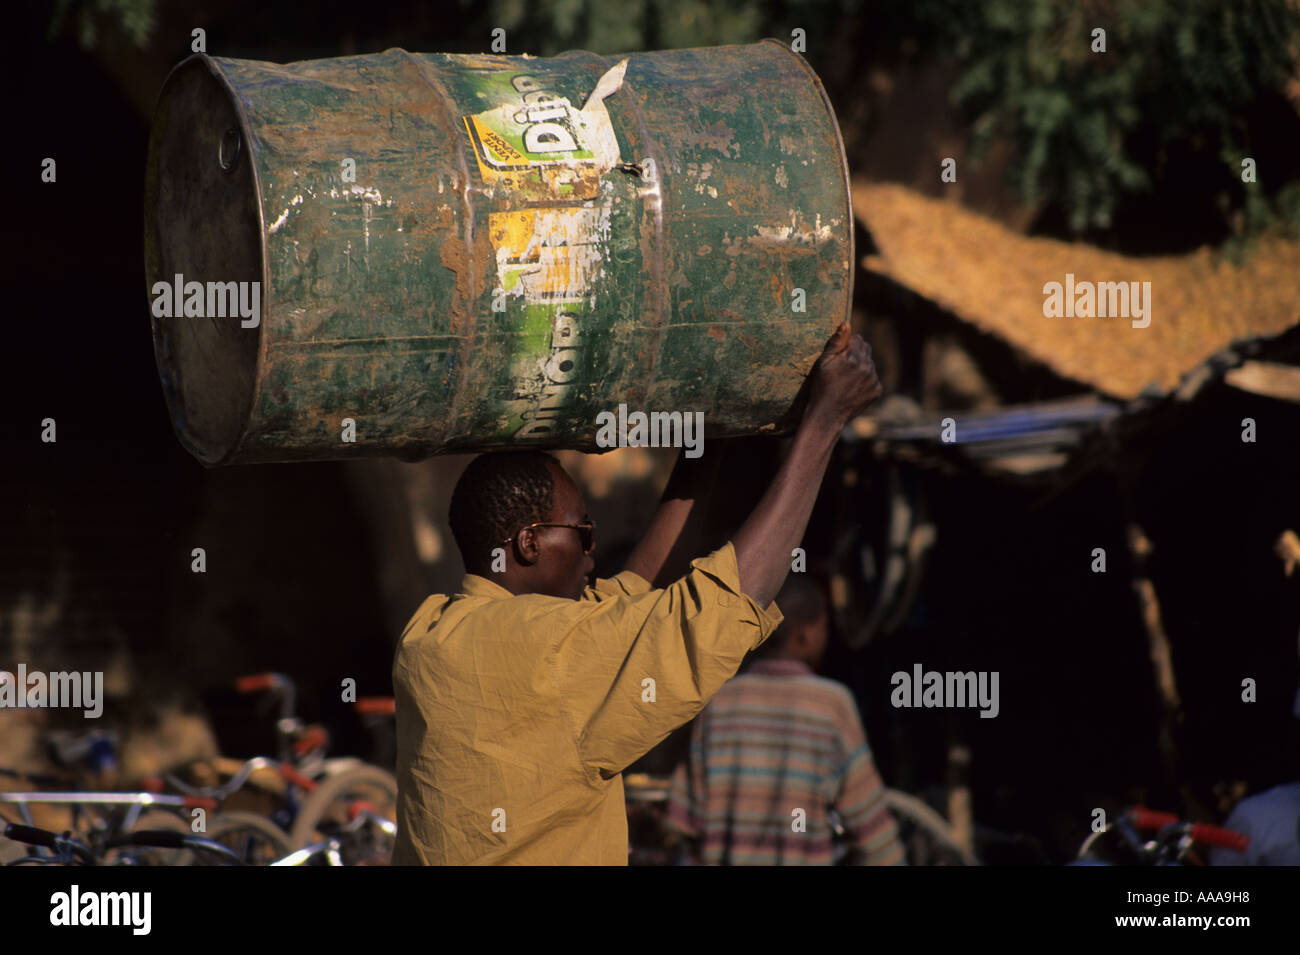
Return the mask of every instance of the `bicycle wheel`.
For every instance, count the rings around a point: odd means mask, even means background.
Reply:
[[[256,814],[238,811],[216,813],[209,821],[206,833],[197,833],[232,849],[247,865],[266,865],[283,857],[293,851],[288,835],[272,822]],[[194,853],[195,865],[222,865],[227,863],[211,854],[199,851]]]
[[[886,800],[899,825],[899,838],[907,851],[909,864],[916,866],[980,866],[976,856],[957,842],[947,821],[922,800],[897,790],[886,789]]]
[[[330,837],[339,837],[342,843],[341,854],[346,865],[385,865],[390,862],[394,839],[377,826],[364,824],[354,831],[347,831],[350,807],[357,802],[368,802],[376,814],[390,821],[396,820],[397,783],[393,775],[377,767],[366,767],[348,771],[326,779],[304,801],[291,831],[291,838],[294,849],[300,849]]]

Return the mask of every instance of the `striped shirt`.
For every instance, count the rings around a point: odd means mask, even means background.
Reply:
[[[817,676],[801,661],[761,660],[727,683],[716,695],[693,726],[688,759],[677,768],[670,793],[668,823],[674,829],[699,840],[701,863],[731,865],[831,864],[834,852],[828,810],[837,811],[859,861],[878,865],[905,864],[895,820],[886,805],[884,785],[874,765],[854,699],[844,685]]]

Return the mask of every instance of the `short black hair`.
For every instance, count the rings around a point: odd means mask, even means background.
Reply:
[[[474,573],[489,567],[493,548],[500,546],[527,524],[548,520],[554,503],[554,473],[562,468],[555,458],[541,451],[488,452],[475,458],[465,469],[454,488],[449,509],[449,523],[467,571]]]
[[[770,656],[780,651],[786,646],[793,631],[801,625],[815,621],[827,611],[828,603],[822,584],[814,577],[804,573],[791,572],[774,599],[784,619],[773,634],[757,651],[757,656],[762,657]]]

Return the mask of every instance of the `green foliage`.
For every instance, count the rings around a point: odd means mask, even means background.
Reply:
[[[1176,3],[1133,0],[1081,3],[1076,0],[900,0],[914,19],[909,27],[937,38],[934,54],[955,56],[961,65],[952,100],[968,117],[977,156],[997,136],[1009,137],[1017,148],[1013,174],[1023,200],[1062,206],[1074,231],[1109,226],[1124,197],[1154,187],[1161,157],[1174,145],[1217,147],[1226,167],[1223,181],[1206,186],[1235,192],[1247,233],[1285,223],[1299,230],[1294,190],[1282,189],[1266,200],[1261,183],[1240,183],[1240,158],[1250,154],[1251,131],[1243,114],[1264,92],[1279,91],[1296,72],[1300,38],[1300,6],[1285,0],[1182,0]],[[1092,30],[1105,28],[1106,53],[1092,51]]]
[[[704,0],[555,0],[491,0],[490,11],[491,25],[504,27],[509,34],[520,33],[529,37],[530,52],[547,56],[569,49],[586,49],[603,55],[645,49],[671,49],[753,42],[764,37],[765,20],[762,8],[751,0],[724,0],[715,3]]]
[[[55,0],[49,28],[49,38],[54,39],[66,29],[73,31],[80,46],[86,50],[91,50],[102,41],[104,33],[118,32],[137,48],[143,48],[155,29],[157,17],[156,0]]]
[[[876,51],[916,51],[933,60],[955,60],[960,68],[951,99],[966,118],[976,159],[998,138],[1014,145],[1013,183],[1022,200],[1060,209],[1074,232],[1110,227],[1126,199],[1162,186],[1169,155],[1206,150],[1221,157],[1223,174],[1204,188],[1228,197],[1224,217],[1246,236],[1282,225],[1300,234],[1297,190],[1260,170],[1257,184],[1240,182],[1240,159],[1251,154],[1251,142],[1271,132],[1250,128],[1245,111],[1264,94],[1281,90],[1296,73],[1300,46],[1300,4],[1289,0],[845,0],[629,0],[490,0],[489,17],[513,35],[526,34],[530,51],[544,56],[576,47],[601,53],[752,42],[764,36],[788,37],[794,25],[806,29],[813,61],[852,24]],[[854,76],[823,76],[843,96],[863,87],[872,62],[854,58]],[[1092,30],[1105,29],[1106,53],[1092,52]]]

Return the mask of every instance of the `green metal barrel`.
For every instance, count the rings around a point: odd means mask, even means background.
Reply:
[[[784,44],[771,40],[749,45],[602,57],[578,51],[552,58],[384,53],[281,65],[198,55],[177,65],[161,93],[150,140],[146,186],[146,267],[156,355],[166,401],[181,443],[205,464],[315,460],[381,453],[406,457],[528,446],[596,451],[600,411],[704,412],[705,435],[711,438],[791,428],[795,396],[831,330],[850,313],[854,229],[844,154],[832,108],[814,71]]]

